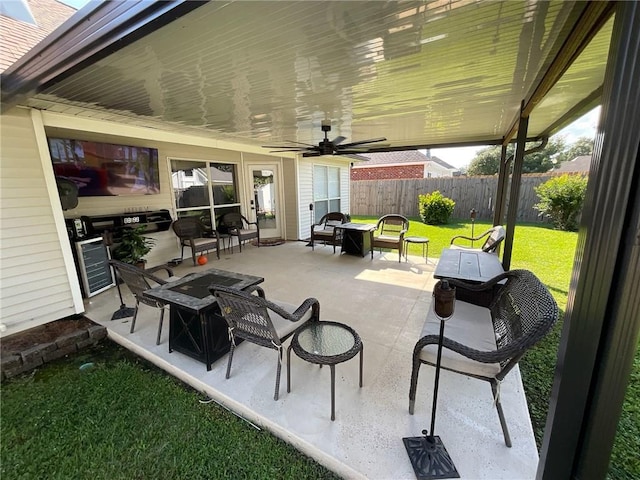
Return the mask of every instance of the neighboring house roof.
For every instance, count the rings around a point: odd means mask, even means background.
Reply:
[[[11,18],[0,14],[0,73],[5,70],[75,13],[76,9],[54,0],[30,0],[26,1],[32,16],[36,22],[36,25]]]
[[[584,156],[579,156],[570,161],[562,162],[561,165],[558,169],[553,170],[554,173],[585,172],[589,173],[592,155],[582,155]]]
[[[363,167],[380,166],[388,164],[413,163],[423,163],[432,162],[439,165],[444,168],[452,170],[457,170],[456,168],[435,156],[426,155],[416,150],[408,150],[406,151],[383,152],[359,154],[362,156],[369,158],[369,161],[360,163],[353,166],[363,168]]]

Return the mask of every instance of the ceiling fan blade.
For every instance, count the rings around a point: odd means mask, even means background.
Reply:
[[[367,153],[371,150],[368,148],[339,148],[341,149],[336,149],[335,153],[339,155],[351,154],[366,153]]]
[[[303,157],[310,157],[321,156],[322,154],[321,152],[317,151],[308,150],[303,153]]]
[[[345,140],[346,140],[346,137],[342,136],[337,136],[336,138],[331,141],[331,143],[335,146],[339,145],[341,143]]]
[[[304,149],[288,149],[286,150],[272,150],[268,152],[270,153],[293,153],[307,151]]]
[[[375,143],[384,141],[388,140],[387,139],[383,137],[381,138],[371,139],[353,142],[342,145],[338,148],[348,148],[353,146],[362,145],[370,143]]]

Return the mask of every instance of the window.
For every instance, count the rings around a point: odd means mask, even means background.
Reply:
[[[341,212],[340,183],[340,168],[318,165],[314,165],[313,174],[313,193],[315,220],[317,223],[326,213],[333,212]]]
[[[222,215],[229,212],[240,212],[240,204],[238,196],[236,165],[202,161],[180,160],[171,160],[172,184],[178,217],[191,216],[197,216],[208,226],[214,228]]]

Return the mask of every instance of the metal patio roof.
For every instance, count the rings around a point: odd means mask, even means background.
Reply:
[[[320,122],[326,119],[332,122],[331,136],[341,135],[353,141],[386,136],[390,150],[458,145],[500,143],[516,134],[521,105],[530,116],[528,138],[552,134],[599,103],[613,22],[606,2],[437,0],[433,1],[295,1],[164,2],[163,10],[150,12],[149,2],[90,4],[1,76],[3,109],[15,103],[63,113],[186,132],[253,145],[291,141],[315,144],[321,139]]]

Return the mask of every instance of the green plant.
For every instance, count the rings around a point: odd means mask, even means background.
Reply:
[[[148,254],[155,243],[154,239],[143,236],[146,226],[139,226],[137,227],[130,227],[122,229],[122,237],[120,242],[113,252],[114,258],[125,263],[136,265],[140,263],[144,263],[143,257]]]
[[[423,223],[434,225],[439,225],[448,223],[450,217],[453,212],[456,203],[452,200],[444,196],[437,190],[429,194],[424,194],[418,195],[419,209],[420,216]]]
[[[571,231],[576,231],[578,220],[585,198],[587,183],[587,178],[580,175],[571,175],[565,174],[551,179],[540,185],[534,189],[541,201],[534,206],[535,209],[550,217],[555,227],[562,230]]]

